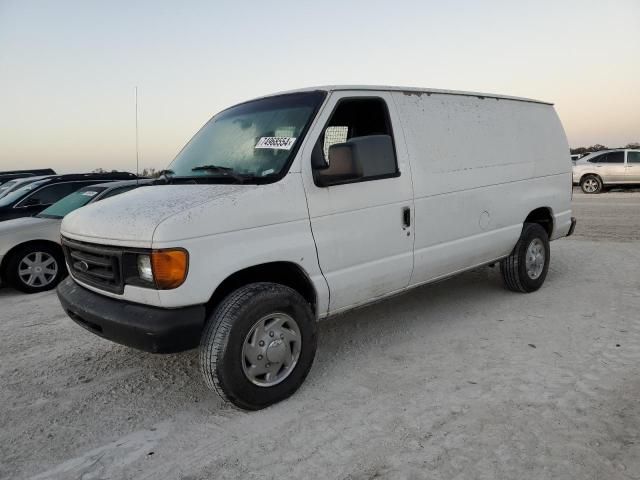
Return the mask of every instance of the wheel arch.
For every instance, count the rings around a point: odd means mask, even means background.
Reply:
[[[313,311],[317,316],[318,297],[314,285],[306,271],[299,265],[293,262],[285,261],[275,261],[247,267],[232,274],[219,284],[207,303],[207,314],[211,313],[216,306],[228,295],[235,290],[250,283],[261,282],[272,282],[287,286],[297,291],[311,306]]]
[[[544,207],[540,207],[535,209],[529,213],[523,223],[536,223],[540,225],[547,233],[549,238],[551,239],[554,229],[555,225],[553,211],[550,207],[546,206]]]
[[[583,181],[586,177],[591,176],[598,178],[602,185],[604,186],[604,181],[602,177],[597,173],[593,172],[587,172],[582,174],[579,181],[579,185],[581,185]]]

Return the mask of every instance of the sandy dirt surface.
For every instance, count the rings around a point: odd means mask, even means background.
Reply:
[[[632,242],[640,242],[640,191],[623,191],[617,190],[597,195],[586,195],[574,189],[573,208],[583,220],[576,231],[576,238],[593,240],[597,241],[610,240]]]
[[[107,342],[74,325],[62,312],[54,293],[25,296],[8,289],[0,289],[0,478],[75,479],[137,478],[144,479],[467,479],[640,479],[640,217],[640,193],[627,192],[573,197],[579,224],[575,236],[552,243],[551,267],[544,287],[532,295],[504,291],[496,269],[482,268],[320,324],[320,340],[316,361],[305,384],[291,399],[259,412],[245,413],[226,406],[204,387],[199,375],[196,352],[165,356],[146,354]]]

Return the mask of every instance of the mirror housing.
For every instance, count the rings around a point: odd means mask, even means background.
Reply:
[[[319,186],[328,186],[336,184],[357,181],[363,178],[380,178],[398,173],[392,137],[388,135],[369,135],[360,137],[354,137],[344,143],[337,143],[329,147],[329,165],[322,170],[314,170],[314,178]]]
[[[311,164],[313,170],[324,170],[329,168],[329,164],[325,161],[323,149],[320,141],[317,141],[312,151],[311,158]]]
[[[358,156],[357,151],[350,142],[333,144],[329,148],[329,162],[326,168],[317,171],[316,174],[317,183],[322,186],[326,186],[358,180],[363,177],[362,165]]]
[[[36,198],[31,197],[24,201],[25,202],[21,205],[24,207],[28,207],[37,206],[41,205],[41,202]]]

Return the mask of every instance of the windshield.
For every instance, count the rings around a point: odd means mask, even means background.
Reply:
[[[248,102],[232,107],[214,116],[189,142],[168,167],[168,173],[173,177],[206,177],[238,181],[260,178],[279,177],[283,175],[299,146],[316,110],[324,98],[324,92],[308,92],[283,95]]]
[[[20,181],[17,180],[12,180],[0,185],[0,198],[6,194],[10,190]]]
[[[89,186],[81,189],[63,198],[50,206],[37,215],[37,217],[46,218],[53,218],[60,219],[69,213],[87,204],[95,198],[99,194],[104,191],[107,187],[93,187]]]
[[[6,195],[12,191],[24,186],[33,182],[50,178],[50,176],[34,176],[30,177],[20,178],[12,180],[0,185],[0,198]]]
[[[4,196],[0,197],[0,207],[4,207],[9,206],[29,193],[47,181],[48,180],[42,180],[29,183],[19,188],[17,188],[9,192],[5,192]]]

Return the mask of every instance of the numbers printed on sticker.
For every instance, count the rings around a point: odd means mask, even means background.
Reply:
[[[287,150],[291,149],[297,137],[261,137],[255,147],[257,149],[266,149]]]

